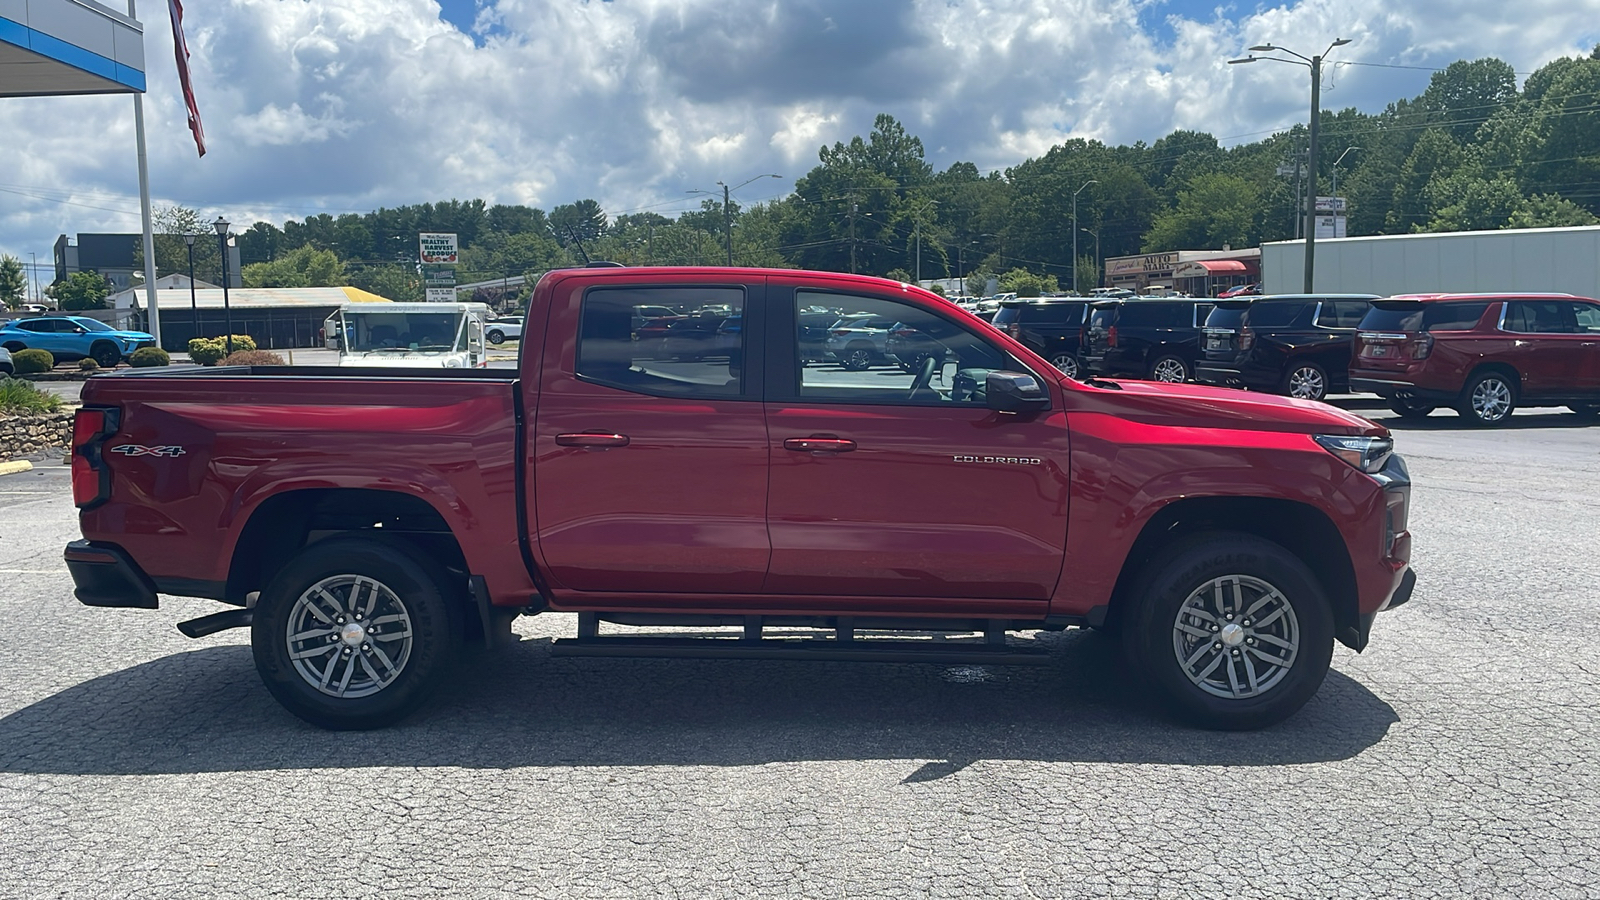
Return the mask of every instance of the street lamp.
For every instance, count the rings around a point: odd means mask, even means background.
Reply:
[[[187,246],[188,262],[188,273],[191,298],[192,329],[194,337],[199,337],[198,317],[195,286],[194,281],[194,264],[193,247],[197,236],[191,233],[187,233],[183,236]]]
[[[1104,274],[1101,270],[1103,266],[1101,255],[1100,232],[1097,230],[1092,231],[1086,228],[1080,228],[1079,230],[1094,237],[1096,246],[1095,256],[1096,262],[1097,279],[1102,283],[1096,286],[1099,287],[1104,286]]]
[[[1077,263],[1078,257],[1077,234],[1078,230],[1077,203],[1078,194],[1092,184],[1098,184],[1097,180],[1088,180],[1074,192],[1072,200],[1073,245],[1072,286],[1074,293],[1078,293]]]
[[[1251,56],[1228,60],[1229,64],[1249,63],[1262,60],[1274,61],[1306,67],[1311,73],[1311,108],[1309,124],[1308,176],[1305,215],[1304,293],[1313,293],[1313,288],[1316,212],[1315,190],[1320,113],[1320,79],[1322,64],[1332,49],[1351,43],[1349,39],[1340,38],[1333,41],[1322,54],[1307,57],[1294,51],[1268,43],[1249,47],[1250,52],[1282,52],[1296,58],[1291,59],[1275,56]]]
[[[1337,178],[1340,164],[1346,155],[1355,150],[1361,150],[1361,147],[1351,145],[1344,150],[1334,162],[1332,170],[1332,184],[1331,193],[1333,197],[1334,208],[1333,211],[1336,223],[1340,213],[1338,206],[1339,202],[1339,196],[1337,188]],[[1337,236],[1337,229],[1335,236]]]
[[[725,227],[725,241],[728,267],[733,267],[733,257],[731,237],[731,213],[730,208],[731,192],[762,178],[769,178],[781,179],[781,175],[768,173],[756,176],[730,188],[727,184],[721,181],[716,182],[722,189],[724,201],[723,208]],[[714,192],[696,189],[685,192],[691,194],[708,194],[714,196]]]
[[[230,224],[220,215],[213,225],[218,237],[221,260],[222,286],[224,293],[225,320],[226,334],[225,339],[226,355],[231,355],[233,351],[232,337],[233,333],[231,317],[231,308],[229,296],[229,284],[227,252],[227,241]]]

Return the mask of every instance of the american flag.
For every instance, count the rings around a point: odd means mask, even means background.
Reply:
[[[198,150],[199,156],[203,157],[206,151],[203,128],[192,87],[188,63],[189,54],[182,29],[182,6],[180,0],[169,0],[169,9],[174,41],[177,69],[187,109],[189,129],[192,133]]]

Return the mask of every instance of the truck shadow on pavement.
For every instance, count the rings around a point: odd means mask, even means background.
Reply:
[[[548,638],[530,639],[465,663],[429,706],[392,729],[360,733],[331,733],[308,726],[281,709],[260,686],[246,645],[215,646],[172,655],[86,681],[0,718],[0,773],[123,775],[393,766],[485,768],[621,765],[741,766],[790,761],[884,759],[932,760],[905,781],[941,779],[980,759],[1250,766],[1311,763],[1352,758],[1381,741],[1398,716],[1386,702],[1335,669],[1307,707],[1287,722],[1262,732],[1229,734],[1193,730],[1172,723],[1131,683],[1109,639],[1085,632],[1040,636],[1055,655],[1051,666],[1024,668],[794,662],[551,658]]]

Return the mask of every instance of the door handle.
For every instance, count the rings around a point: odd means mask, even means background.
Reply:
[[[556,443],[560,446],[601,448],[622,447],[630,443],[629,436],[611,433],[597,433],[574,433],[560,434],[556,436]]]
[[[831,436],[815,436],[804,438],[789,438],[784,441],[784,447],[788,450],[802,452],[844,452],[856,449],[856,443],[852,440],[839,438]]]

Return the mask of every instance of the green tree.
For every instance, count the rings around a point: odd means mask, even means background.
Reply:
[[[1045,291],[1056,292],[1059,288],[1055,275],[1039,275],[1020,268],[1014,268],[998,276],[999,290],[1003,292],[1014,292],[1020,297],[1038,297]]]
[[[549,214],[549,222],[557,242],[564,247],[569,246],[575,239],[585,244],[597,240],[606,233],[607,217],[600,205],[593,199],[584,199],[575,202],[554,207]]]
[[[1250,246],[1259,205],[1259,192],[1253,184],[1236,176],[1213,174],[1196,177],[1187,188],[1179,191],[1177,206],[1158,214],[1150,230],[1144,237],[1144,251],[1151,252],[1183,249],[1220,248],[1225,244],[1235,247]]]
[[[422,280],[415,267],[407,264],[376,264],[347,267],[350,285],[391,300],[403,302],[420,301],[424,296]]]
[[[1537,228],[1586,226],[1600,224],[1600,219],[1579,205],[1559,196],[1544,194],[1525,198],[1511,215],[1506,227],[1513,228]]]
[[[71,311],[99,309],[104,308],[104,302],[110,291],[110,282],[96,271],[80,271],[74,273],[64,281],[59,281],[47,288],[47,294],[56,300],[62,309]]]
[[[17,309],[27,298],[27,279],[20,259],[8,254],[0,255],[0,302],[8,308]]]
[[[1387,229],[1392,233],[1412,231],[1417,226],[1429,222],[1432,217],[1426,188],[1436,176],[1445,177],[1458,171],[1466,160],[1466,153],[1445,128],[1429,128],[1417,141],[1406,161],[1401,167],[1393,186],[1391,207],[1386,222]]]
[[[177,205],[155,209],[152,220],[153,244],[155,248],[155,268],[157,277],[167,274],[189,274],[189,246],[185,236],[194,236],[193,249],[195,278],[221,285],[221,253],[218,238],[212,225],[204,220],[196,210]],[[134,266],[136,271],[142,272],[144,265],[143,241],[135,241]]]
[[[308,246],[302,246],[270,262],[250,264],[243,267],[241,276],[244,286],[249,288],[312,287],[338,286],[346,283],[343,265],[336,254],[329,250],[321,250]]]
[[[1472,61],[1459,60],[1431,76],[1430,84],[1419,99],[1423,108],[1437,114],[1439,120],[1460,143],[1470,140],[1480,125],[1496,110],[1517,100],[1517,84],[1515,72],[1510,65],[1496,58],[1484,58]]]
[[[1415,231],[1440,232],[1503,229],[1524,200],[1514,180],[1504,176],[1486,178],[1470,171],[1459,171],[1430,182],[1424,192],[1432,214],[1426,224],[1415,227]]]

